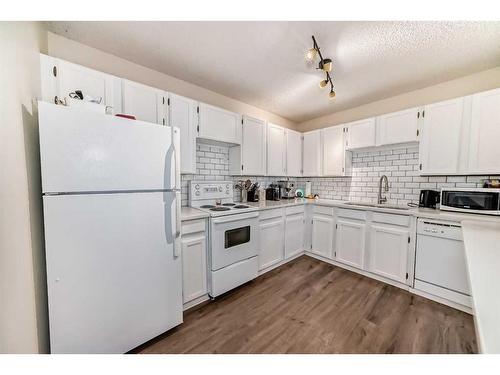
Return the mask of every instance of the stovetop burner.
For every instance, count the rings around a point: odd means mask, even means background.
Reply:
[[[231,207],[237,205],[234,203],[225,203],[221,205],[224,206]]]
[[[227,211],[231,209],[228,207],[223,207],[220,206],[216,207],[210,208],[210,211]]]
[[[213,205],[203,205],[199,207],[205,209],[211,209],[216,207]]]
[[[232,208],[238,209],[249,208],[249,206],[245,205],[236,205]]]

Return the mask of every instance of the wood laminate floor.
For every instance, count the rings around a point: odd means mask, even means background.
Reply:
[[[184,323],[135,351],[139,353],[475,353],[477,349],[472,316],[383,283],[308,257],[302,256],[211,302],[185,315]]]

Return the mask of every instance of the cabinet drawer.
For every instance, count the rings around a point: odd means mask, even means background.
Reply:
[[[281,208],[277,209],[264,210],[259,213],[259,218],[261,221],[264,220],[273,218],[282,217],[283,215],[283,209]]]
[[[299,205],[299,206],[286,207],[285,211],[286,215],[290,215],[295,214],[304,213],[304,207],[303,205]]]
[[[182,232],[181,230],[182,235],[186,235],[188,234],[200,232],[204,232],[205,230],[205,220],[203,219],[198,219],[196,220],[191,220],[182,222]]]
[[[316,214],[321,214],[333,216],[333,207],[321,206],[315,205],[314,207],[314,211],[312,211]]]
[[[409,226],[410,222],[410,217],[406,215],[401,215],[382,213],[374,212],[372,217],[372,221],[375,222],[384,223],[403,226]]]
[[[338,216],[341,217],[359,220],[366,220],[366,211],[361,210],[345,209],[339,209],[338,212]]]

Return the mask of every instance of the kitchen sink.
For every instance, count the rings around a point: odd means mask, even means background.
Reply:
[[[348,202],[344,203],[347,205],[360,206],[372,207],[381,208],[395,209],[402,210],[409,210],[410,207],[406,206],[402,206],[393,204],[380,204],[361,202],[357,202],[353,201],[352,202]]]

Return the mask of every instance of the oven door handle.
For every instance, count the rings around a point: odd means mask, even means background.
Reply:
[[[238,220],[250,219],[253,218],[258,217],[258,211],[254,211],[256,212],[249,213],[237,214],[224,216],[220,217],[212,218],[211,221],[216,224],[231,222]]]

